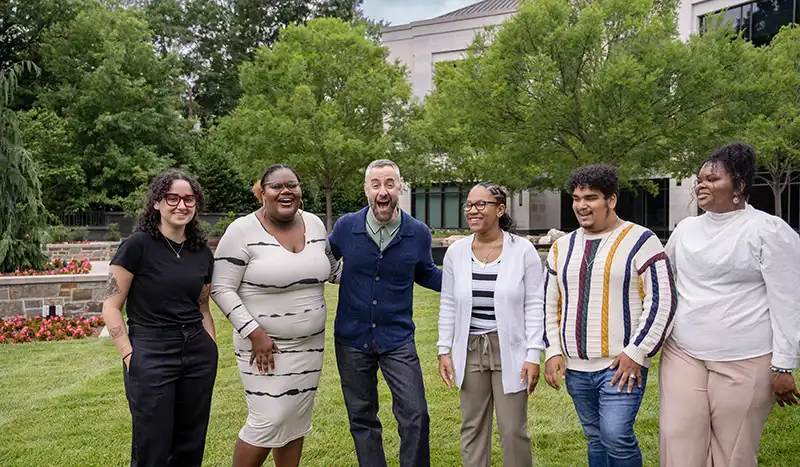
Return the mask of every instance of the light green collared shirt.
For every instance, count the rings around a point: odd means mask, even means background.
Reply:
[[[375,217],[369,208],[366,218],[367,233],[379,247],[380,251],[383,251],[395,237],[399,231],[402,219],[402,213],[398,213],[397,218],[388,224],[381,224]]]

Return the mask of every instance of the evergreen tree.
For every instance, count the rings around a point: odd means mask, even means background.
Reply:
[[[16,115],[8,107],[19,77],[25,71],[40,71],[30,62],[21,62],[0,71],[0,150],[0,272],[10,272],[20,268],[41,267],[46,259],[41,247],[45,239],[45,213],[41,198],[41,189],[33,160],[20,144]]]

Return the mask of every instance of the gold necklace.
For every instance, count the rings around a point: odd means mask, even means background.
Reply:
[[[497,246],[503,238],[502,234],[501,237],[497,240],[499,241],[495,241],[492,247],[492,248],[486,256],[481,264],[481,268],[484,269],[486,268],[488,259],[496,248]],[[475,240],[473,240],[473,245],[475,242]]]

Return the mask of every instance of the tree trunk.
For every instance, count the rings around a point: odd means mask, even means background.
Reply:
[[[776,181],[770,184],[773,192],[774,200],[775,216],[782,218],[782,192],[781,188],[782,182]]]
[[[325,187],[326,211],[326,227],[328,232],[332,232],[333,224],[332,203],[333,187],[329,185]]]

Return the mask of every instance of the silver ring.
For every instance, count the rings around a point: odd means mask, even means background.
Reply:
[[[627,377],[631,379],[636,379],[636,376],[632,374]]]

